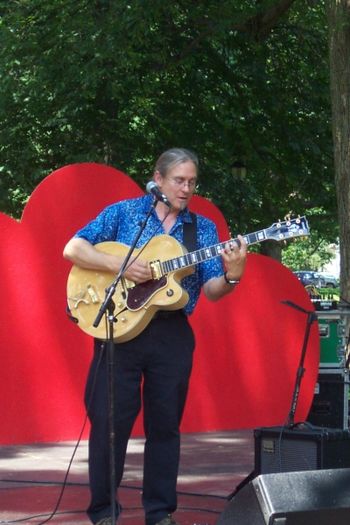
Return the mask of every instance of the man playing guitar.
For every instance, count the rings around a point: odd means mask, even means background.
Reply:
[[[116,326],[114,379],[115,383],[114,416],[116,488],[121,484],[127,445],[136,418],[143,405],[145,438],[143,492],[142,497],[147,525],[177,525],[172,516],[177,506],[176,487],[180,453],[180,424],[185,404],[192,365],[192,356],[196,341],[187,317],[194,311],[201,289],[209,300],[215,301],[234,290],[242,276],[246,262],[247,244],[243,237],[223,244],[218,256],[206,255],[209,246],[219,246],[216,225],[206,217],[189,213],[188,205],[196,187],[198,174],[198,159],[194,153],[186,149],[174,148],[163,153],[156,163],[153,176],[156,188],[165,199],[155,206],[137,244],[138,252],[126,267],[123,277],[124,286],[116,306],[120,305],[120,317]],[[64,256],[79,269],[113,275],[118,273],[124,261],[124,253],[115,253],[107,248],[110,242],[130,245],[154,202],[152,194],[120,202],[107,207],[93,220],[78,232],[65,246]],[[109,467],[107,362],[105,338],[96,334],[94,355],[87,382],[86,397],[91,428],[89,443],[89,472],[91,500],[87,513],[93,524],[112,525]],[[192,234],[195,239],[196,249],[203,252],[204,260],[194,265],[194,271],[181,273],[181,265],[190,266],[182,252],[169,262],[151,263],[144,246],[155,241],[155,235],[164,234],[164,252],[171,251],[172,246],[168,238],[181,246],[184,242],[184,232],[192,224]],[[170,277],[179,265],[179,293]],[[118,339],[118,325],[127,326],[133,326]],[[152,289],[146,300],[134,291]],[[86,288],[94,303],[95,291],[89,282]],[[133,292],[134,308],[125,296]],[[77,294],[72,300],[78,309],[80,300]],[[116,516],[120,513],[121,507],[117,498]],[[133,324],[132,315],[139,321]]]

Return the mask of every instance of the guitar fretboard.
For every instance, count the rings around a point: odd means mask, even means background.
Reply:
[[[200,249],[166,261],[162,262],[162,269],[163,273],[167,273],[198,264],[207,260],[220,256],[225,247],[225,244],[235,242],[240,243],[239,239],[230,239],[230,240],[208,247]],[[266,239],[266,233],[264,229],[256,232],[243,236],[247,244],[250,245],[260,242]]]

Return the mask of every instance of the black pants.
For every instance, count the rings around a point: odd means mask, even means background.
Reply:
[[[194,342],[193,332],[185,316],[180,312],[174,312],[168,317],[154,319],[142,333],[131,341],[114,345],[115,353],[114,383],[115,393],[114,399],[115,411],[115,465],[116,487],[120,485],[123,473],[127,444],[136,418],[143,402],[145,438],[143,489],[142,499],[146,518],[146,525],[154,525],[168,514],[174,512],[177,506],[176,485],[178,473],[180,450],[180,435],[179,428],[185,404],[192,365]],[[104,344],[95,340],[95,351],[88,378],[85,397],[91,424],[89,444],[89,469],[91,500],[87,513],[94,524],[104,517],[111,516],[110,496],[109,441],[108,406],[107,352],[103,350]],[[117,516],[121,507],[117,498]]]

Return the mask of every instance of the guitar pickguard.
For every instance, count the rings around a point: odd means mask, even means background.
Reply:
[[[126,302],[127,308],[132,311],[136,311],[145,305],[154,295],[158,291],[167,286],[167,278],[168,277],[164,276],[159,279],[150,280],[143,283],[138,284],[133,287],[128,289],[128,292]]]

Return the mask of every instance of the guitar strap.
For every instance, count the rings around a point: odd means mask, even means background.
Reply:
[[[191,212],[190,213],[193,222],[187,222],[183,224],[183,244],[189,252],[195,251],[197,248],[197,215]]]

